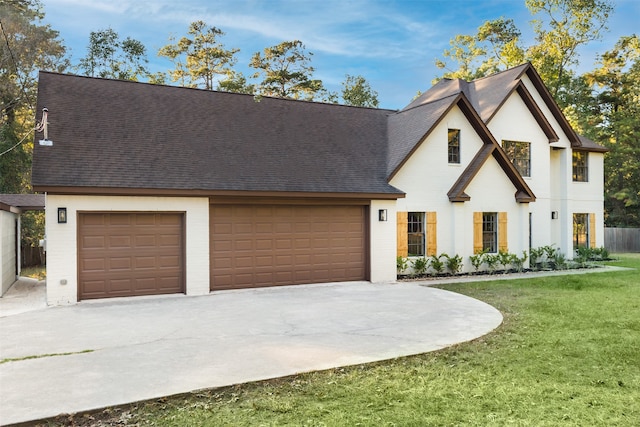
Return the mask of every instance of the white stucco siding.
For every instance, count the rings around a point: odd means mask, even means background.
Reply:
[[[396,217],[396,200],[372,200],[370,208],[370,282],[375,283],[393,282],[396,281],[396,256],[397,250]],[[386,210],[387,221],[379,221],[379,210]]]
[[[523,249],[528,249],[528,220],[529,204],[518,204],[515,199],[516,189],[492,155],[490,156],[464,192],[472,198],[467,202],[453,203],[449,201],[447,193],[468,165],[483,143],[459,109],[455,108],[432,132],[427,139],[406,162],[390,183],[406,193],[406,198],[397,200],[397,212],[437,212],[437,253],[458,254],[464,258],[466,272],[472,269],[468,257],[474,253],[473,244],[473,212],[507,212],[509,251],[520,255]],[[461,129],[461,165],[449,165],[447,157],[447,131],[450,128]]]
[[[482,146],[482,141],[457,105],[447,115],[432,131],[429,136],[411,156],[389,183],[407,194],[406,198],[398,200],[398,211],[434,211],[436,207],[449,206],[447,193]],[[448,164],[448,129],[460,129],[460,148],[461,160],[460,164]]]
[[[465,240],[465,254],[469,255],[473,254],[473,212],[507,212],[507,235],[508,251],[520,256],[523,250],[529,250],[529,234],[528,217],[532,204],[518,203],[515,199],[516,189],[492,156],[485,164],[467,188],[466,193],[471,197],[470,201],[464,203],[465,215],[465,223],[468,228]]]
[[[519,95],[515,91],[505,102],[501,108],[487,125],[500,145],[505,140],[524,142],[530,143],[530,176],[524,178],[526,183],[538,198],[550,198],[550,171],[549,140]]]
[[[185,212],[185,268],[186,292],[189,296],[209,293],[209,200],[205,198],[89,196],[47,195],[46,206],[47,268],[47,301],[49,305],[60,305],[76,303],[78,299],[77,264],[77,221],[78,211],[86,211],[109,212],[113,211],[128,212]],[[58,207],[65,207],[67,211],[67,223],[57,224],[57,211]]]
[[[17,215],[11,212],[0,210],[0,253],[1,283],[0,295],[3,295],[15,281],[17,273],[16,270],[16,227]]]

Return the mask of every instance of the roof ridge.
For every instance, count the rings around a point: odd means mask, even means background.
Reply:
[[[87,76],[78,74],[47,71],[41,70],[40,73],[64,77],[82,78],[92,80],[98,80],[108,82],[124,83],[178,89],[192,90],[212,93],[234,95],[254,98],[255,102],[260,102],[260,99],[270,99],[278,101],[284,101],[297,102],[321,105],[325,105],[381,111],[397,112],[397,109],[381,108],[360,106],[356,106],[344,104],[320,101],[286,98],[263,95],[224,91],[212,89],[205,89],[197,87],[192,87],[155,83],[122,79],[117,79],[94,76]]]
[[[448,98],[457,97],[464,93],[461,91],[448,95],[431,101],[419,104],[410,108],[399,110],[394,111],[395,114],[399,114],[414,110],[414,109],[430,105],[434,103],[442,101]]]
[[[500,75],[504,73],[511,72],[521,67],[525,67],[532,64],[530,62],[526,62],[517,66],[506,69],[492,74],[481,77],[478,78],[467,82],[470,84],[486,79],[492,78]]]

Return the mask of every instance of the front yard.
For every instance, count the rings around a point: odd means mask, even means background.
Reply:
[[[112,409],[98,413],[61,417],[47,425],[270,426],[397,426],[454,425],[477,426],[497,425],[538,426],[637,426],[640,421],[640,273],[636,270],[618,272],[445,285],[441,287],[486,301],[504,314],[504,325],[483,338],[437,352],[371,364],[300,375],[288,378],[196,393]],[[640,254],[622,256],[611,264],[640,269]]]

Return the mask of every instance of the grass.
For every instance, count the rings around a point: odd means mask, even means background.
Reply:
[[[640,426],[640,276],[637,270],[617,272],[449,285],[441,287],[481,299],[497,307],[504,314],[504,322],[497,330],[482,338],[436,352],[370,364],[300,375],[281,379],[183,395],[106,410],[98,413],[62,417],[46,425],[269,426],[568,426]],[[640,269],[640,254],[624,256],[612,264]]]
[[[46,279],[46,266],[34,266],[30,267],[26,267],[21,270],[20,275],[23,277],[36,278],[34,279],[42,280]]]

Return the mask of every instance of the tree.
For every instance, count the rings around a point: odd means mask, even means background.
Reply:
[[[526,0],[526,4],[532,14],[544,16],[532,21],[534,31],[536,35],[536,43],[527,50],[527,57],[533,64],[554,96],[558,93],[571,77],[570,67],[578,63],[578,54],[577,49],[581,46],[601,38],[603,32],[607,29],[606,24],[613,7],[609,0]]]
[[[312,79],[314,68],[309,65],[312,53],[306,51],[303,43],[298,40],[283,42],[275,46],[265,48],[263,54],[256,52],[250,62],[250,66],[257,70],[252,77],[258,78],[262,75],[263,79],[258,85],[257,90],[260,95],[297,99],[313,100],[316,95],[322,93],[323,87],[321,80]]]
[[[107,29],[90,33],[86,56],[81,59],[77,68],[89,76],[137,81],[141,78],[148,77],[149,73],[146,67],[147,60],[145,46],[139,41],[128,37],[122,41],[115,30]]]
[[[1,109],[0,136],[0,193],[22,193],[31,191],[30,177],[33,143],[34,117],[36,113],[34,109],[37,90],[37,70],[62,71],[68,66],[68,61],[64,59],[66,49],[58,38],[59,33],[47,25],[41,24],[44,17],[39,0],[15,0],[0,3],[0,105]]]
[[[599,67],[583,77],[596,89],[596,101],[593,113],[584,120],[588,123],[589,136],[603,142],[611,151],[605,155],[605,200],[606,224],[612,226],[640,226],[640,38],[636,35],[620,37],[613,49],[602,54],[598,63]]]
[[[466,80],[471,80],[489,75],[510,67],[522,64],[524,56],[524,50],[519,44],[520,31],[516,27],[512,19],[500,18],[492,21],[487,21],[480,26],[475,35],[458,35],[450,41],[451,49],[445,50],[443,55],[458,63],[458,70],[450,69],[444,60],[436,59],[436,67],[449,70],[443,76],[449,78],[460,78]]]
[[[360,75],[356,76],[349,75],[347,74],[344,82],[342,82],[342,97],[346,105],[377,108],[379,104],[378,97],[377,99],[378,93],[374,91],[364,77]]]
[[[247,82],[246,77],[240,72],[233,70],[229,70],[227,74],[225,79],[220,81],[217,88],[218,90],[228,92],[250,94],[254,94],[255,90],[255,85]]]
[[[202,21],[195,21],[190,24],[188,33],[191,37],[183,37],[175,43],[166,45],[159,50],[158,55],[169,58],[174,64],[175,68],[170,72],[171,80],[177,82],[186,87],[199,87],[210,90],[214,89],[216,82],[224,81],[223,77],[233,79],[221,87],[238,88],[238,80],[233,80],[236,76],[231,72],[231,68],[236,62],[235,55],[240,49],[227,49],[217,39],[225,34],[222,30],[208,25]]]
[[[480,27],[475,35],[457,35],[450,43],[452,48],[444,51],[444,56],[458,64],[457,69],[450,68],[444,60],[437,59],[436,64],[439,68],[448,70],[443,77],[471,80],[489,75],[527,61],[531,61],[562,108],[572,101],[567,88],[575,76],[571,67],[577,64],[579,47],[601,38],[609,16],[613,8],[610,0],[526,0],[526,4],[531,14],[538,17],[531,21],[535,37],[535,43],[525,48],[519,44],[520,32],[511,19],[501,18],[486,22]]]

